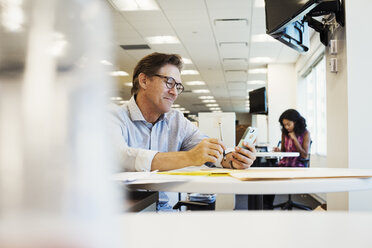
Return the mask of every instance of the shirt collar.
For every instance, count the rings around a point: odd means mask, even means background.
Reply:
[[[128,106],[128,108],[131,120],[134,121],[143,121],[147,122],[143,116],[141,111],[138,106],[135,100],[135,96],[132,96],[129,101]],[[168,123],[170,118],[169,111],[168,113],[162,114],[159,118],[157,122],[159,122],[165,120],[168,125]]]

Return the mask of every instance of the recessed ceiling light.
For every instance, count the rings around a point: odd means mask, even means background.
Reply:
[[[156,1],[152,0],[109,0],[109,1],[113,6],[115,8],[120,11],[135,11],[154,10],[159,10],[159,6],[157,5]]]
[[[220,110],[215,110],[211,112],[215,113],[222,113],[222,111]]]
[[[181,75],[197,75],[200,73],[196,70],[182,70],[181,73]]]
[[[265,74],[267,73],[267,69],[265,68],[259,68],[255,69],[251,69],[247,72],[250,74]]]
[[[177,108],[181,106],[178,104],[174,104],[170,107],[175,108]]]
[[[100,62],[104,65],[112,66],[113,64],[110,62],[106,60],[101,60]]]
[[[205,82],[203,81],[189,81],[184,83],[187,85],[192,86],[201,85],[205,85]]]
[[[215,103],[216,104],[206,104],[206,107],[218,107],[219,105]]]
[[[129,102],[130,101],[121,100],[123,101],[119,101],[119,104],[125,104]]]
[[[177,37],[173,36],[151,36],[153,37],[149,37],[145,38],[149,44],[176,44],[180,43],[180,42]]]
[[[258,34],[256,35],[252,35],[251,42],[276,42],[276,40],[270,36],[266,34]]]
[[[187,114],[191,112],[187,110],[181,112]]]
[[[197,90],[192,90],[192,92],[198,94],[204,93],[208,93],[211,92],[207,89],[195,89]]]
[[[129,87],[132,87],[133,86],[132,82],[126,82],[122,84]]]
[[[214,103],[217,101],[213,99],[209,99],[207,100],[202,100],[203,103]]]
[[[114,71],[110,72],[110,75],[113,76],[128,76],[129,74],[127,72],[123,71]]]
[[[274,61],[274,59],[269,57],[252,57],[254,58],[250,58],[249,62],[252,63],[270,63]]]
[[[212,96],[199,96],[199,99],[214,99],[214,97]]]
[[[192,63],[191,59],[186,58],[182,58],[183,63],[186,64],[192,64]]]
[[[247,84],[253,85],[262,84],[266,84],[266,82],[261,80],[249,80],[251,81],[247,81]]]

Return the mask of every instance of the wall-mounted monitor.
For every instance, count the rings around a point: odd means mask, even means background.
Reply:
[[[322,16],[330,14],[334,14],[337,22],[343,26],[344,24],[344,1],[338,0],[265,0],[266,24],[266,33],[290,47],[300,52],[305,52],[309,50],[309,27],[320,33],[321,42],[326,46],[328,45],[329,37],[329,26],[324,18],[322,22],[312,18],[316,16]]]
[[[267,103],[267,99],[266,88],[264,87],[254,90],[249,92],[250,114],[267,114],[268,112]]]
[[[304,16],[319,4],[320,0],[265,0],[266,24],[266,33],[270,35],[274,38],[300,52],[306,52],[309,48],[309,34],[308,25],[304,18]]]

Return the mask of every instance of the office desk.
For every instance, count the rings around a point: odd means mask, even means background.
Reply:
[[[251,197],[250,209],[263,209],[262,195],[269,194],[299,194],[354,191],[372,189],[372,178],[332,178],[310,179],[271,180],[242,181],[228,176],[221,177],[189,176],[191,181],[175,182],[153,183],[143,183],[137,182],[137,184],[127,185],[130,189],[142,189],[155,191],[176,192],[191,192],[217,194],[230,194],[257,195]],[[266,168],[250,168],[251,171],[264,169]],[[319,168],[308,168],[305,170],[312,171],[316,170]],[[336,169],[326,169],[331,172]],[[273,170],[271,167],[266,169]],[[195,170],[200,167],[194,167]],[[281,168],[274,168],[279,170]]]
[[[271,247],[282,248],[327,248],[331,247],[344,248],[356,247],[361,248],[368,248],[372,247],[371,231],[372,213],[362,212],[358,213],[336,212],[254,212],[231,211],[210,213],[200,212],[185,212],[156,214],[152,213],[134,214],[127,214],[120,216],[119,220],[121,235],[126,248],[145,248],[152,247],[157,248],[175,246],[179,248],[202,247],[224,248],[229,247],[250,247],[267,248]]]
[[[189,176],[191,181],[156,183],[147,183],[141,184],[139,181],[137,184],[127,185],[129,187],[135,189],[142,189],[156,191],[179,192],[217,193],[224,194],[298,194],[313,193],[336,192],[341,192],[363,190],[372,189],[372,178],[361,179],[359,178],[333,178],[311,179],[272,180],[242,181],[228,176],[218,177],[194,176]],[[264,168],[251,168],[249,170],[261,170]],[[318,168],[309,168],[307,170],[315,170]]]

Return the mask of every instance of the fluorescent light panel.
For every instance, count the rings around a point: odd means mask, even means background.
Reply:
[[[199,96],[199,99],[205,100],[206,99],[214,99],[214,97],[212,96]]]
[[[208,108],[212,111],[218,111],[222,109],[219,107],[211,107],[213,108]]]
[[[219,105],[215,103],[216,104],[206,104],[206,107],[218,107]]]
[[[113,76],[128,76],[129,74],[127,72],[123,71],[114,71],[110,72],[110,75]]]
[[[203,81],[189,81],[184,83],[187,85],[192,86],[205,85],[205,82]]]
[[[266,57],[254,57],[249,60],[249,62],[254,64],[255,63],[270,63],[274,61],[274,58]]]
[[[211,92],[207,89],[195,89],[197,90],[192,90],[192,92],[198,94],[207,93]]]
[[[249,80],[251,81],[247,81],[247,84],[253,85],[266,84],[266,82],[261,80]]]
[[[186,58],[182,58],[183,63],[186,64],[193,64],[191,60],[191,59]]]
[[[265,74],[267,73],[267,69],[265,68],[259,68],[255,69],[251,69],[247,72],[250,74]]]
[[[180,42],[177,37],[173,36],[150,36],[152,37],[147,37],[145,38],[149,44],[176,44],[180,43]]]
[[[181,73],[181,75],[197,75],[200,73],[196,70],[182,70]]]
[[[208,99],[206,100],[202,100],[203,103],[214,103],[217,101],[213,99]]]
[[[120,11],[144,11],[155,10],[159,10],[159,6],[157,5],[156,1],[152,0],[109,0],[113,7]]]

